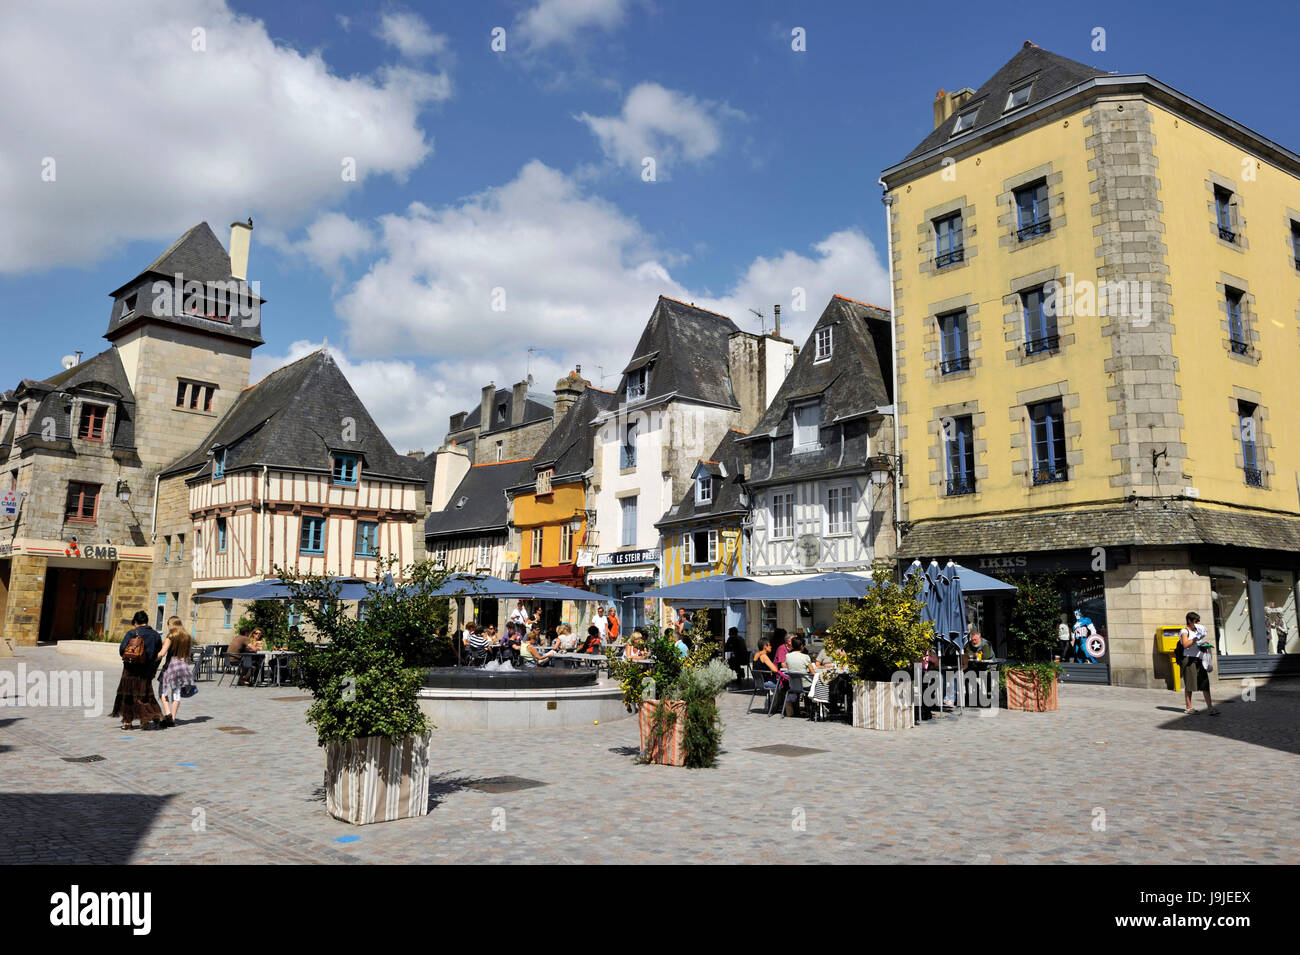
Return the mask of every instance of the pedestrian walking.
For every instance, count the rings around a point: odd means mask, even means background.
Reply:
[[[1210,693],[1208,672],[1213,666],[1213,647],[1205,627],[1201,625],[1199,615],[1193,611],[1186,615],[1186,626],[1179,632],[1179,646],[1181,650],[1181,668],[1185,699],[1185,713],[1192,716],[1197,712],[1192,706],[1192,694],[1197,688],[1203,692],[1208,714],[1217,716],[1220,712],[1213,706]]]
[[[174,726],[180,702],[186,692],[186,688],[195,686],[192,659],[192,639],[179,617],[173,616],[167,620],[167,631],[158,655],[162,662],[159,680],[160,685],[159,692],[163,717],[160,723],[160,729]]]
[[[119,654],[123,661],[123,668],[111,716],[120,718],[122,730],[131,730],[134,722],[138,721],[142,730],[147,729],[150,723],[160,721],[162,714],[153,692],[152,681],[162,640],[161,635],[148,625],[149,617],[148,612],[138,611],[132,619],[133,629],[127,632],[119,646]]]

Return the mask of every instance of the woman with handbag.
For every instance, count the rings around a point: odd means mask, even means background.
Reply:
[[[149,614],[140,610],[133,617],[133,629],[127,632],[119,646],[119,654],[123,661],[123,667],[113,708],[110,715],[121,719],[121,727],[124,731],[132,729],[132,724],[138,720],[141,730],[148,729],[151,723],[160,719],[161,715],[158,703],[154,696],[151,683],[157,662],[157,650],[161,641],[160,635],[148,625]]]
[[[1216,716],[1220,713],[1213,705],[1210,692],[1208,671],[1213,667],[1213,648],[1205,628],[1200,625],[1200,616],[1194,611],[1186,614],[1186,626],[1179,632],[1179,646],[1181,650],[1181,665],[1185,699],[1185,713],[1192,716],[1197,713],[1192,704],[1192,694],[1198,688],[1203,692],[1208,714]]]
[[[195,694],[192,659],[192,638],[184,628],[180,617],[172,616],[167,622],[167,632],[158,655],[163,662],[159,679],[163,718],[160,724],[161,728],[174,727],[181,699]]]

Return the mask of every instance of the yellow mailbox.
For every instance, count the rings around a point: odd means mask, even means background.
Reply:
[[[1179,634],[1183,628],[1179,626],[1162,626],[1155,631],[1155,640],[1158,651],[1169,656],[1171,669],[1173,674],[1173,689],[1178,692],[1181,688],[1181,673],[1176,661],[1176,654],[1179,641]]]

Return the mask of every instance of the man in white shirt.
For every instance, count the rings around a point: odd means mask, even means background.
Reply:
[[[522,625],[526,627],[529,623],[531,619],[523,600],[519,600],[516,608],[511,613],[509,618],[511,622]]]
[[[605,614],[605,609],[603,605],[598,605],[593,619],[592,623],[598,630],[602,643],[606,640],[606,636],[608,627],[608,620]]]

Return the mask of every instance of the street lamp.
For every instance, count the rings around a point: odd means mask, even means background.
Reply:
[[[887,455],[876,455],[867,460],[870,482],[879,489],[889,484],[892,476],[896,471],[901,472],[901,456]]]
[[[131,494],[131,490],[128,483],[125,479],[118,479],[116,487],[116,494],[118,499],[124,503],[129,503]]]

